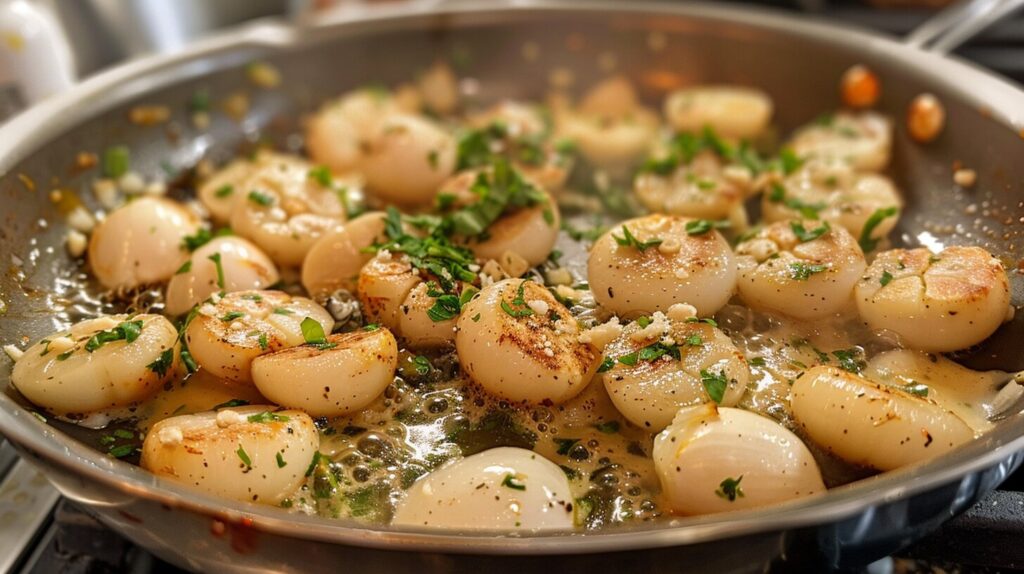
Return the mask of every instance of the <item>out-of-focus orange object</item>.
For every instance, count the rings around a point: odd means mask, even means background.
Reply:
[[[881,83],[876,74],[866,67],[858,64],[851,67],[842,75],[840,86],[841,97],[844,104],[853,108],[868,108],[876,105],[881,93]]]
[[[929,93],[922,93],[914,98],[909,106],[906,120],[909,133],[914,140],[923,143],[933,141],[943,131],[945,120],[945,110],[941,102],[933,95]]]

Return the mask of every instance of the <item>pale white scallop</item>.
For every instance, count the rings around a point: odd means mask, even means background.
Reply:
[[[276,406],[265,405],[232,408],[172,417],[156,423],[150,430],[143,444],[141,465],[155,474],[199,489],[208,493],[236,500],[274,505],[293,494],[305,480],[305,473],[319,447],[319,433],[307,413],[295,410],[278,410]]]
[[[870,171],[880,171],[888,165],[891,156],[892,138],[892,122],[888,117],[872,111],[856,112],[840,112],[820,119],[798,130],[794,135],[788,145],[799,157],[812,158],[833,159],[847,163],[857,170]]]
[[[651,172],[643,172],[637,175],[634,181],[634,192],[642,204],[653,212],[715,220],[728,219],[737,209],[741,209],[750,185],[728,176],[725,171],[725,166],[720,158],[711,152],[705,152],[697,155],[688,165],[682,165],[669,175],[662,175]]]
[[[321,236],[340,228],[346,217],[345,207],[336,189],[323,186],[314,178],[310,177],[311,165],[302,158],[281,156],[263,165],[240,184],[241,197],[234,208],[231,218],[231,226],[235,233],[252,241],[280,266],[299,266],[312,246]]]
[[[774,105],[769,95],[758,89],[738,86],[720,85],[705,85],[676,90],[666,97],[664,107],[664,113],[668,123],[678,132],[699,132],[707,127],[712,128],[720,136],[732,139],[748,139],[756,137],[764,131],[770,122]]]
[[[393,526],[427,527],[438,529],[536,531],[571,530],[574,524],[573,497],[566,475],[558,466],[536,453],[520,448],[502,447],[488,450],[443,466],[416,482],[397,506],[392,522]]]
[[[819,469],[809,450],[796,435],[773,420],[751,412],[709,404],[682,408],[670,425],[656,437],[653,452],[654,463],[671,512],[680,514],[699,515],[762,507],[825,492],[825,488]],[[725,480],[739,481],[737,488],[731,489],[722,485]]]
[[[301,297],[295,297],[279,291],[241,291],[227,294],[216,302],[201,305],[185,331],[185,341],[192,356],[201,368],[220,378],[243,383],[251,382],[251,361],[258,356],[281,349],[306,343],[300,324],[307,316],[319,322],[325,334],[331,332],[334,323],[329,313],[311,300]]]
[[[715,402],[702,380],[707,376],[723,379],[727,382],[719,402],[720,406],[735,406],[743,396],[750,378],[749,368],[744,357],[728,336],[712,325],[702,322],[673,321],[658,313],[650,324],[642,330],[636,321],[625,327],[622,334],[604,349],[604,356],[616,361],[611,369],[601,375],[609,396],[619,412],[635,425],[656,432],[668,426],[681,407]],[[618,360],[660,341],[670,341],[679,348],[680,360],[666,354],[653,361],[637,360],[634,365],[624,364]]]
[[[737,274],[735,257],[728,243],[716,229],[697,235],[689,235],[686,230],[687,218],[657,214],[628,220],[609,230],[595,242],[588,259],[588,277],[594,297],[603,309],[623,317],[633,317],[658,310],[665,311],[673,304],[686,303],[693,305],[701,316],[712,315],[727,302],[735,290]],[[633,246],[620,245],[614,237],[624,238],[623,225],[641,242],[660,239],[663,243],[641,250]]]
[[[853,464],[880,470],[891,470],[939,456],[974,438],[975,432],[957,415],[926,398],[913,395],[895,387],[880,384],[841,369],[825,366],[815,366],[799,376],[792,387],[791,410],[796,422],[809,438],[829,452]]]
[[[586,159],[597,166],[614,170],[621,170],[638,161],[647,151],[658,130],[658,116],[640,104],[633,86],[627,79],[617,76],[606,80],[593,87],[583,99],[575,110],[561,110],[556,117],[556,130],[559,136],[573,141]]]
[[[423,282],[419,273],[404,256],[384,252],[377,255],[361,268],[357,283],[357,294],[363,315],[367,321],[380,324],[396,332],[400,332],[399,318],[402,307],[413,288]]]
[[[261,150],[251,158],[237,158],[219,169],[200,184],[197,190],[197,196],[214,221],[218,223],[227,223],[230,219],[233,211],[240,198],[244,199],[247,191],[243,189],[243,183],[255,172],[268,164],[278,161],[288,161],[288,155]]]
[[[168,280],[188,257],[183,247],[184,238],[197,232],[200,226],[198,218],[178,203],[167,199],[148,197],[143,197],[130,202],[112,212],[96,226],[90,238],[88,249],[88,258],[93,274],[106,288],[123,289]]]
[[[317,297],[331,293],[339,288],[355,290],[360,270],[375,255],[365,251],[375,244],[381,244],[386,241],[385,224],[386,214],[382,212],[370,212],[344,223],[341,228],[323,235],[310,249],[303,262],[301,279],[303,286],[310,295]]]
[[[423,104],[427,109],[436,114],[444,115],[452,113],[458,106],[460,102],[460,97],[457,78],[449,65],[443,61],[437,61],[420,75],[417,82],[417,88]]]
[[[251,242],[239,237],[228,236],[216,238],[192,252],[186,271],[177,273],[168,282],[165,299],[165,312],[170,315],[178,315],[186,312],[215,293],[222,291],[227,292],[264,289],[278,282],[280,278],[276,267],[267,255]],[[220,256],[220,268],[223,275],[223,285],[220,284],[217,264],[210,257]]]
[[[767,222],[784,221],[796,218],[814,216],[844,227],[855,237],[860,238],[868,222],[877,211],[881,215],[888,210],[896,210],[884,216],[874,228],[868,231],[870,239],[880,239],[886,237],[896,225],[903,201],[898,190],[889,178],[878,174],[856,172],[839,162],[831,161],[811,161],[765,193],[762,199],[762,215]]]
[[[371,193],[384,201],[407,205],[428,205],[433,199],[439,187],[454,171],[457,150],[454,138],[432,122],[420,117],[409,115],[393,115],[384,119],[372,131],[365,143],[364,156],[359,165]]]
[[[251,370],[253,382],[262,395],[276,404],[301,410],[313,416],[340,416],[359,411],[374,401],[393,380],[397,364],[398,348],[394,336],[385,328],[380,327],[370,331],[364,330],[328,336],[324,345],[305,345],[287,348],[256,357],[252,362]]]
[[[862,276],[867,265],[862,251],[857,242],[844,228],[816,220],[794,220],[770,224],[736,246],[739,273],[738,292],[749,306],[776,311],[802,320],[812,320],[834,315],[849,306],[855,286]],[[816,238],[801,242],[794,229],[812,233],[827,230]]]
[[[486,231],[486,239],[482,240],[475,238],[466,243],[479,260],[502,260],[506,253],[514,253],[525,260],[531,267],[541,264],[549,257],[557,240],[560,227],[560,213],[555,201],[548,195],[548,202],[530,207],[520,208],[507,212],[489,226]]]
[[[897,249],[879,253],[856,286],[855,298],[860,315],[873,329],[894,331],[910,347],[924,351],[945,352],[966,348],[986,340],[1009,316],[1010,294],[1008,277],[1000,261],[983,248],[952,246],[935,255],[923,248],[909,250]]]
[[[311,117],[306,127],[306,146],[313,161],[339,173],[346,173],[357,169],[363,155],[361,145],[370,135],[379,122],[390,115],[407,111],[400,100],[396,99],[387,90],[372,88],[361,88],[348,93],[337,99],[326,104]]]
[[[70,329],[53,334],[30,346],[15,364],[11,373],[11,381],[15,388],[32,403],[58,415],[76,415],[134,405],[152,396],[174,373],[177,362],[176,352],[177,331],[167,319],[159,315],[146,314],[142,315],[115,315],[86,320],[73,325]],[[115,329],[121,322],[142,322],[138,336],[133,341],[117,340],[108,342],[90,352],[87,348],[88,341],[98,333]],[[165,368],[154,367],[165,353],[168,360]]]
[[[562,403],[577,395],[591,381],[601,361],[600,353],[589,344],[578,341],[580,332],[575,319],[544,286],[531,281],[507,279],[483,288],[477,297],[463,308],[458,320],[455,340],[460,364],[467,375],[490,394],[516,402],[535,403]]]

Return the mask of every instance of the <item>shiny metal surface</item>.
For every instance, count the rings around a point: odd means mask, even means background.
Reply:
[[[300,30],[266,23],[202,43],[186,53],[138,61],[102,75],[12,121],[0,135],[0,261],[25,260],[24,281],[7,272],[0,279],[0,296],[9,306],[0,320],[0,341],[39,336],[54,328],[51,302],[37,293],[72,268],[62,249],[62,219],[46,195],[52,186],[87,190],[92,174],[68,175],[76,152],[125,143],[133,149],[133,169],[156,175],[165,163],[180,170],[202,157],[224,159],[257,134],[285,144],[303,114],[328,97],[361,84],[401,82],[438,57],[472,54],[459,73],[476,79],[483,101],[504,96],[540,98],[553,68],[571,69],[579,88],[604,75],[602,54],[614,54],[616,71],[631,75],[653,103],[672,82],[732,82],[761,86],[776,98],[778,124],[785,131],[837,105],[838,76],[853,63],[866,63],[880,75],[885,89],[879,108],[899,119],[912,97],[927,90],[942,98],[949,117],[944,135],[926,148],[912,143],[901,128],[896,132],[893,176],[907,193],[907,212],[897,233],[909,245],[967,242],[984,245],[1015,266],[1024,238],[1020,202],[1024,201],[1024,139],[1024,92],[971,66],[869,34],[765,12],[689,5],[613,6],[558,2],[490,10],[473,5],[408,15],[372,14],[356,22],[326,23]],[[0,394],[0,431],[67,496],[90,507],[100,519],[163,558],[186,567],[211,571],[306,571],[333,568],[342,560],[368,570],[441,572],[486,568],[495,572],[551,569],[550,555],[573,556],[557,565],[568,573],[609,569],[676,571],[682,566],[718,572],[757,570],[780,559],[812,568],[860,566],[915,540],[995,487],[1022,460],[1017,453],[1024,447],[1024,414],[1009,416],[990,434],[940,459],[838,488],[826,495],[771,509],[640,525],[601,533],[517,537],[362,527],[356,523],[290,515],[281,510],[212,498],[98,453],[32,416],[9,394]],[[219,115],[207,133],[190,130],[183,104],[200,87],[220,96],[247,89],[252,100],[252,113],[242,125]],[[982,348],[958,359],[976,368],[1024,369],[1019,343],[1024,332],[1021,313]],[[170,105],[181,134],[168,139],[160,128],[141,128],[128,123],[126,109],[137,103]],[[286,74],[282,88],[263,92],[245,84],[244,63],[257,58],[272,62]],[[950,173],[954,160],[979,171],[979,183],[971,193],[955,190]],[[523,43],[534,42],[543,54],[537,63],[521,58]],[[1024,284],[1014,275],[1013,302],[1024,302]],[[568,35],[584,39],[581,50],[566,48]],[[0,357],[0,384],[7,379],[10,362]],[[19,174],[41,183],[29,191]],[[965,214],[969,204],[983,205],[974,216]]]

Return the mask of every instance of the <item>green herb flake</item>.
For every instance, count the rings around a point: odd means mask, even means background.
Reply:
[[[599,423],[594,425],[597,430],[603,433],[608,434],[612,434],[617,433],[620,429],[620,425],[619,421],[613,420]]]
[[[248,422],[253,423],[257,423],[268,424],[272,422],[286,422],[290,420],[290,417],[267,411],[265,411],[260,413],[254,414],[247,417]]]
[[[616,363],[616,359],[609,357],[605,357],[599,367],[597,372],[602,373],[606,372],[612,369]]]
[[[412,359],[413,367],[417,374],[421,376],[426,376],[432,371],[432,365],[430,361],[427,357],[420,355],[421,356],[416,356]]]
[[[729,380],[725,375],[724,370],[715,374],[703,369],[700,371],[701,381],[709,397],[717,404],[721,404],[728,386]]]
[[[187,273],[191,270],[192,266],[192,261],[188,259],[185,263],[184,262],[174,274],[179,275]]]
[[[117,179],[128,173],[130,166],[130,150],[125,146],[118,145],[108,148],[104,151],[102,159],[102,171],[105,178]]]
[[[215,197],[220,199],[226,198],[230,196],[234,193],[234,188],[231,184],[227,184],[218,188],[214,193]]]
[[[856,348],[832,351],[832,355],[838,360],[840,368],[853,373],[858,374],[866,367],[866,362],[860,358],[862,354],[860,350]],[[827,362],[827,355],[824,361]]]
[[[613,234],[612,237],[618,245],[625,247],[632,247],[642,252],[649,248],[658,246],[663,243],[663,239],[659,238],[652,238],[645,241],[639,241],[624,224],[621,228],[623,234],[622,238]]]
[[[524,298],[524,292],[526,280],[519,283],[520,284],[512,301],[511,304],[503,299],[500,304],[503,311],[510,316],[517,318],[526,317],[534,315],[534,311],[528,307]]]
[[[109,455],[118,458],[123,458],[128,456],[134,453],[138,448],[134,445],[119,445],[111,448],[108,452]]]
[[[287,462],[284,460],[281,452],[277,452],[279,453],[276,453],[276,457],[277,467],[279,468],[283,468],[287,466]]]
[[[173,347],[165,350],[159,355],[157,359],[147,365],[147,368],[155,373],[162,378],[165,376],[173,363]]]
[[[738,498],[743,498],[745,495],[740,484],[743,478],[741,474],[738,478],[734,479],[730,477],[721,481],[719,488],[715,492],[716,495],[731,502],[735,501]]]
[[[234,320],[245,316],[245,313],[240,311],[231,311],[219,318],[223,322],[230,322]]]
[[[789,264],[790,277],[795,280],[800,281],[808,280],[812,275],[826,271],[828,269],[828,265],[822,264],[812,264],[799,262]]]
[[[731,224],[727,221],[715,221],[703,219],[689,220],[685,225],[686,234],[693,236],[702,235],[707,233],[713,229],[721,229],[728,228]]]
[[[243,464],[248,468],[252,468],[252,462],[249,456],[242,446],[239,444],[236,454]]]
[[[99,349],[107,343],[115,341],[123,340],[130,344],[136,340],[141,333],[143,326],[143,320],[122,322],[110,330],[101,331],[89,338],[85,345],[86,352],[91,353]]]
[[[524,491],[526,490],[526,485],[512,473],[505,474],[505,476],[500,486],[515,490]]]
[[[894,277],[889,271],[885,270],[880,277],[879,282],[883,287],[887,285],[892,281]]]
[[[269,346],[268,336],[264,333],[259,333],[258,338],[258,343],[261,349],[266,351]]]
[[[754,357],[749,359],[749,363],[751,366],[762,367],[766,367],[766,360],[762,357]]]
[[[688,336],[685,340],[686,345],[695,347],[702,346],[704,342],[700,334],[695,333]]]
[[[270,195],[257,190],[251,190],[248,195],[248,200],[253,203],[264,207],[268,207],[274,205],[274,197]]]
[[[286,316],[295,314],[293,310],[281,307],[277,307],[272,310],[274,314]]]
[[[825,221],[819,226],[813,229],[809,230],[806,229],[802,222],[796,221],[790,222],[790,227],[801,243],[802,242],[808,242],[819,238],[828,233],[831,229],[829,222]]]
[[[328,188],[333,187],[333,178],[329,169],[325,166],[318,166],[309,170],[308,174],[308,178],[314,181],[323,187]]]
[[[894,206],[892,207],[876,209],[864,224],[858,241],[862,249],[865,253],[873,251],[877,246],[879,239],[872,237],[875,229],[887,218],[896,216],[899,212],[898,208]]]
[[[225,289],[225,276],[223,267],[221,254],[218,252],[207,257],[207,259],[213,262],[216,268],[217,280],[217,287],[222,290]]]
[[[248,401],[241,399],[231,399],[231,400],[218,404],[211,408],[215,411],[224,408],[230,408],[235,407],[246,406],[250,404]]]
[[[333,348],[337,344],[328,343],[325,332],[321,324],[311,317],[305,317],[300,324],[300,328],[306,344],[312,345],[322,350]]]

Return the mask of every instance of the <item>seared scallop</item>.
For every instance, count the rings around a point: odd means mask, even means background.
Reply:
[[[402,307],[413,288],[422,283],[423,279],[407,258],[403,255],[382,251],[360,269],[357,284],[357,294],[364,317],[370,322],[380,324],[394,330],[399,330],[399,318],[402,312]]]
[[[666,311],[672,304],[685,303],[693,305],[701,316],[712,315],[728,301],[735,289],[737,273],[734,254],[728,244],[711,222],[664,215],[651,215],[626,221],[602,235],[594,244],[588,260],[588,277],[595,299],[607,311],[625,317],[634,317],[659,310]]]
[[[76,415],[134,405],[152,396],[173,376],[178,363],[176,351],[177,331],[166,318],[154,314],[128,315],[123,314],[86,320],[73,325],[70,329],[53,334],[31,345],[15,364],[11,374],[11,381],[15,388],[31,402],[57,415]]]
[[[800,157],[838,160],[847,163],[855,169],[866,171],[880,171],[888,165],[890,159],[892,142],[892,123],[890,119],[876,112],[866,111],[857,113],[843,112],[823,116],[814,122],[798,130],[789,143],[789,147]]]
[[[276,505],[290,495],[305,481],[306,471],[319,447],[319,433],[307,413],[295,410],[280,410],[276,407],[267,405],[239,407],[172,417],[156,423],[150,430],[143,445],[141,465],[153,473],[216,495],[236,500]]]
[[[454,171],[457,150],[453,137],[428,120],[413,115],[393,115],[384,119],[373,129],[365,143],[364,156],[359,165],[371,192],[383,201],[405,205],[429,205],[433,200],[440,186]]]
[[[394,337],[385,327],[373,327],[353,332],[326,336],[323,342],[286,348],[256,357],[252,362],[251,371],[254,384],[266,398],[279,405],[299,409],[313,416],[340,416],[358,411],[373,402],[393,380],[397,362],[398,348]]]
[[[966,348],[981,342],[989,336],[1009,317],[1010,294],[1008,277],[1000,261],[983,248],[952,246],[935,255],[923,248],[909,250],[897,249],[880,253],[856,286],[855,297],[861,317],[874,329],[896,332],[907,346],[924,351],[945,352]]]
[[[590,345],[579,341],[579,328],[574,318],[545,287],[531,281],[508,279],[483,288],[478,297],[465,306],[458,320],[458,329],[455,339],[459,360],[464,371],[472,380],[493,395],[515,402],[538,403],[561,403],[575,396],[590,382],[601,361],[600,354]]]
[[[931,400],[894,387],[876,383],[865,378],[835,367],[816,366],[798,377],[792,388],[791,407],[793,417],[810,439],[831,453],[853,464],[880,470],[890,470],[939,456],[974,438],[974,432],[961,418]]]
[[[902,201],[898,191],[890,179],[881,175],[870,173],[859,173],[840,163],[833,162],[809,162],[780,183],[772,184],[762,198],[762,214],[767,222],[784,221],[799,218],[823,219],[846,229],[869,251],[896,226]]]
[[[558,466],[532,451],[519,448],[502,447],[491,449],[445,465],[415,483],[398,506],[391,525],[471,530],[503,530],[536,531],[569,530],[574,525],[573,496],[566,475]]]
[[[761,90],[737,86],[717,85],[683,88],[670,93],[665,100],[664,113],[668,123],[678,132],[697,132],[709,127],[721,136],[732,139],[753,138],[764,132],[771,118],[773,106],[771,98]]]
[[[708,514],[761,507],[824,492],[825,488],[819,469],[809,450],[796,435],[773,420],[748,411],[709,404],[682,408],[669,426],[656,437],[653,454],[656,469],[671,512],[688,515]]]
[[[340,288],[355,291],[360,269],[375,256],[367,251],[375,244],[382,244],[386,241],[385,224],[386,215],[382,212],[370,212],[344,223],[342,227],[321,237],[310,249],[302,264],[302,285],[310,295],[317,297],[329,294]]]
[[[267,255],[252,243],[241,237],[218,237],[195,250],[189,259],[168,282],[165,299],[165,312],[170,315],[183,314],[215,293],[264,289],[278,282],[280,278],[276,267]]]
[[[739,293],[746,303],[754,307],[772,310],[800,319],[811,320],[836,314],[848,306],[852,297],[854,287],[863,274],[866,264],[863,253],[854,238],[843,228],[830,225],[827,221],[805,220],[773,223],[736,245],[740,277],[738,283]]]
[[[88,257],[93,274],[105,287],[113,289],[124,289],[167,280],[177,271],[188,257],[183,245],[185,237],[195,234],[199,229],[199,221],[197,217],[176,202],[161,198],[143,197],[130,202],[112,212],[96,226],[91,236],[88,248]]]
[[[602,376],[605,388],[619,412],[635,425],[653,431],[659,431],[667,426],[681,407],[711,402],[724,406],[734,406],[742,398],[750,377],[749,368],[744,357],[728,336],[714,326],[697,320],[672,320],[657,311],[653,317],[634,322],[627,326],[619,337],[604,349],[606,369]]]
[[[311,318],[320,324],[324,333],[330,333],[334,323],[329,313],[311,300],[301,297],[295,297],[279,291],[242,291],[215,297],[215,301],[200,305],[185,331],[185,341],[191,354],[200,367],[221,378],[246,384],[252,381],[250,368],[252,360],[261,355],[307,342],[300,325],[304,319]]]
[[[639,173],[634,182],[634,192],[642,204],[653,212],[706,219],[718,220],[732,218],[737,210],[741,210],[749,185],[727,175],[723,161],[713,153],[706,152],[697,155],[690,163],[680,166],[667,175],[649,171]],[[738,218],[745,220],[745,214]]]

